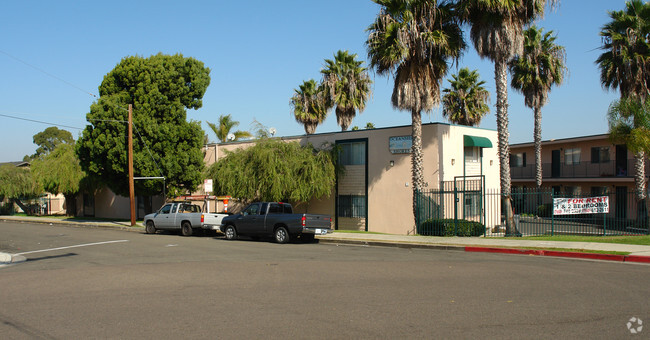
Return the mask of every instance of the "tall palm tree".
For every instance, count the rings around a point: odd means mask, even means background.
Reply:
[[[391,101],[395,108],[410,111],[412,120],[412,171],[413,209],[414,217],[417,218],[416,205],[417,192],[423,188],[423,167],[421,115],[423,111],[428,112],[440,102],[440,93],[441,81],[447,72],[449,59],[458,59],[465,46],[460,26],[457,22],[452,4],[448,1],[422,0],[372,0],[381,6],[380,12],[368,29],[369,35],[366,42],[371,66],[379,75],[393,75],[394,85]]]
[[[323,122],[327,115],[328,100],[325,95],[324,85],[320,84],[320,85],[313,79],[303,82],[298,89],[294,89],[295,92],[290,101],[296,121],[304,125],[304,127],[306,134],[313,134],[315,131],[317,126]]]
[[[372,82],[367,72],[366,68],[362,67],[363,61],[355,61],[357,54],[350,54],[346,51],[339,50],[335,55],[333,60],[325,59],[326,66],[321,72],[323,75],[323,82],[331,99],[332,104],[337,105],[335,110],[338,124],[346,132],[356,114],[357,110],[361,113],[365,108],[366,101],[371,92],[370,87]]]
[[[524,47],[523,54],[517,56],[511,61],[509,66],[512,77],[511,84],[512,88],[521,92],[525,99],[525,105],[534,110],[534,131],[536,184],[539,189],[542,183],[541,148],[541,122],[542,118],[541,107],[546,104],[551,87],[562,83],[566,69],[565,63],[566,55],[564,47],[555,43],[556,36],[551,31],[544,33],[542,28],[533,26],[524,31]]]
[[[546,4],[546,0],[459,0],[458,4],[460,14],[464,21],[470,25],[470,37],[480,57],[489,59],[495,63],[495,79],[497,96],[496,109],[498,141],[500,166],[500,179],[502,198],[502,208],[505,213],[506,231],[507,236],[519,234],[514,224],[511,196],[511,184],[509,158],[509,148],[507,84],[507,64],[515,55],[523,53],[523,27],[542,15]]]
[[[619,11],[613,11],[609,12],[611,20],[601,28],[600,34],[603,39],[602,53],[596,61],[601,71],[601,85],[607,89],[620,89],[621,99],[629,97],[635,97],[644,104],[648,96],[650,77],[650,12],[650,4],[639,0],[626,1],[626,9]],[[639,149],[635,154],[635,190],[640,201],[646,199],[645,158],[645,153]],[[641,125],[633,119],[633,126]],[[646,206],[650,207],[650,202],[646,202]]]
[[[220,142],[224,142],[228,141],[228,136],[233,128],[239,125],[239,122],[233,120],[230,114],[226,115],[220,115],[219,120],[219,126],[214,123],[206,122],[211,129],[215,134],[217,138]],[[248,138],[253,136],[247,131],[242,131],[238,130],[238,131],[233,132],[234,137],[234,141],[239,140],[243,138]]]
[[[453,123],[462,125],[473,126],[479,125],[481,120],[489,111],[489,107],[487,103],[489,100],[489,92],[483,86],[486,82],[479,80],[479,72],[476,70],[471,71],[466,67],[459,70],[458,75],[452,75],[452,79],[449,79],[451,88],[447,88],[443,90],[444,94],[442,98],[443,106],[442,115]]]

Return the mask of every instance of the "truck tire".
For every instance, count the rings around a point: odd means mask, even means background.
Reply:
[[[230,225],[227,225],[225,229],[225,238],[228,240],[233,240],[237,239],[237,232],[234,226]]]
[[[182,223],[181,228],[181,234],[184,236],[190,236],[193,234],[193,230],[191,224],[188,222],[186,221]]]
[[[153,221],[147,221],[145,229],[146,234],[154,234],[156,233],[156,229],[154,224]]]
[[[285,227],[277,227],[279,228],[275,229],[274,236],[276,242],[280,244],[284,244],[289,242],[290,240],[290,235]]]

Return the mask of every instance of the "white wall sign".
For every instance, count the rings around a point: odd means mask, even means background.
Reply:
[[[609,213],[609,196],[599,196],[601,197],[581,198],[553,198],[554,211],[554,215],[586,214]]]
[[[204,182],[204,192],[207,193],[211,193],[213,190],[213,180],[211,179],[205,179]]]
[[[389,137],[389,148],[390,152],[394,154],[403,153],[411,153],[412,145],[412,136],[395,136],[393,137]]]

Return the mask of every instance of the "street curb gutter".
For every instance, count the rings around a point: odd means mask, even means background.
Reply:
[[[125,231],[138,232],[144,232],[144,227],[134,227],[118,225],[112,225],[105,223],[86,222],[72,221],[44,221],[32,220],[26,221],[14,219],[0,219],[1,222],[6,222],[29,223],[66,226],[75,227],[105,228]]]
[[[600,260],[623,262],[631,262],[650,263],[650,257],[646,256],[625,255],[603,254],[592,253],[572,252],[562,251],[540,250],[515,249],[507,248],[477,247],[471,247],[469,246],[464,248],[466,252],[478,252],[491,253],[512,254],[529,255],[544,256],[561,257]]]
[[[451,245],[429,244],[416,243],[398,242],[381,241],[365,240],[356,240],[334,239],[325,239],[319,238],[319,243],[346,244],[358,245],[373,246],[381,246],[403,248],[423,248],[443,250],[451,250],[464,251],[465,246]]]
[[[598,260],[621,262],[650,263],[650,256],[604,254],[575,252],[535,249],[500,248],[496,247],[463,246],[457,245],[424,244],[420,243],[393,242],[383,241],[361,240],[329,239],[319,238],[319,242],[323,243],[340,244],[346,244],[372,246],[384,246],[402,248],[422,248],[444,250],[452,250],[470,252],[494,253],[559,257]]]

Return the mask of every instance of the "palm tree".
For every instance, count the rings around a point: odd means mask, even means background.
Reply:
[[[325,95],[324,85],[320,84],[320,86],[314,79],[310,79],[299,86],[299,89],[294,89],[295,93],[291,98],[291,104],[296,121],[304,125],[304,127],[306,134],[313,134],[315,131],[317,126],[323,122],[327,115],[328,100]]]
[[[479,80],[479,75],[477,70],[470,71],[468,68],[462,68],[457,75],[452,75],[453,79],[449,79],[451,88],[447,88],[443,90],[444,94],[442,98],[443,106],[443,116],[453,123],[462,125],[473,126],[479,125],[481,120],[489,111],[489,107],[487,103],[489,100],[489,92],[482,86],[486,83]]]
[[[391,101],[395,108],[410,111],[412,120],[412,168],[413,212],[417,222],[416,202],[417,194],[423,187],[423,167],[421,115],[423,111],[428,112],[440,102],[440,90],[441,82],[448,69],[448,60],[459,58],[465,45],[460,27],[457,22],[452,4],[446,1],[439,3],[433,0],[372,0],[382,6],[376,20],[368,27],[369,35],[366,42],[371,66],[379,75],[393,75],[394,85]]]
[[[205,121],[215,134],[219,141],[223,143],[228,141],[228,136],[233,128],[239,125],[239,122],[233,121],[230,114],[226,115],[220,115],[219,120],[219,125]],[[233,141],[239,140],[243,138],[248,138],[253,136],[247,131],[238,131],[233,132],[234,137]]]
[[[480,57],[492,60],[495,65],[495,77],[497,97],[496,110],[500,168],[500,179],[502,198],[502,208],[505,213],[506,235],[515,235],[519,234],[514,224],[511,196],[511,184],[509,158],[509,149],[507,83],[507,64],[515,55],[523,53],[523,27],[542,15],[546,4],[546,0],[459,0],[458,4],[461,17],[466,23],[470,24],[470,37]]]
[[[564,47],[555,44],[555,37],[552,30],[544,34],[543,29],[533,26],[524,31],[524,49],[523,54],[516,57],[511,61],[509,66],[512,77],[511,84],[512,88],[521,92],[525,98],[525,105],[534,110],[534,134],[536,177],[536,184],[539,189],[542,183],[541,150],[541,123],[542,117],[541,108],[548,101],[548,93],[553,85],[561,85],[566,69],[565,65],[566,55]]]
[[[346,51],[339,50],[335,55],[333,60],[325,59],[326,66],[321,72],[323,75],[323,81],[330,97],[332,104],[336,105],[337,124],[341,126],[343,132],[347,130],[356,114],[357,110],[361,113],[365,108],[365,104],[370,93],[370,86],[372,82],[367,72],[366,68],[362,67],[363,61],[355,61],[357,54],[350,54]]]
[[[608,12],[612,20],[601,28],[600,34],[603,39],[602,53],[596,61],[601,71],[601,83],[605,89],[620,89],[621,99],[629,97],[635,97],[644,104],[648,96],[648,90],[650,78],[650,43],[649,39],[650,31],[650,4],[638,0],[626,1],[626,10]],[[639,149],[635,154],[635,186],[637,198],[641,201],[646,199],[646,185],[644,164],[645,160],[645,152]],[[633,116],[633,127],[641,125]],[[650,207],[650,201],[645,204]]]

